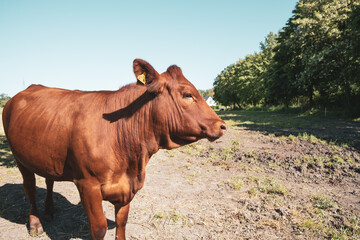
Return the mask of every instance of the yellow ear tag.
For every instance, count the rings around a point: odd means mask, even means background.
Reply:
[[[146,76],[145,78],[146,74],[144,71],[144,73],[140,75],[137,77],[138,81],[140,81],[144,86],[146,83]]]

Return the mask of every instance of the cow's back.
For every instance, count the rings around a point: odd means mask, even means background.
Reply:
[[[72,146],[71,145],[76,129],[82,129],[87,127],[87,123],[85,119],[81,120],[81,112],[90,107],[94,97],[85,92],[51,88],[49,88],[39,85],[32,85],[12,98],[5,106],[3,112],[3,119],[4,129],[8,139],[15,158],[23,165],[34,172],[45,177],[63,178],[71,180],[72,176],[71,171],[66,172],[70,166],[66,166]],[[78,137],[81,138],[81,133]]]

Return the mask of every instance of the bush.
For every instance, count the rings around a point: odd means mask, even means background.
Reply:
[[[6,103],[10,98],[7,94],[2,93],[1,95],[0,93],[0,107],[2,108],[4,107]]]

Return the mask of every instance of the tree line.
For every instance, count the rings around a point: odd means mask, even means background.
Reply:
[[[0,96],[0,108],[3,108],[4,107],[6,103],[10,98],[7,94],[3,93],[1,93]]]
[[[214,99],[223,105],[241,108],[250,105],[283,105],[287,107],[294,104],[311,107],[317,106],[342,108],[355,117],[360,115],[360,0],[300,0],[296,5],[292,16],[278,34],[270,33],[266,36],[264,41],[260,43],[260,52],[248,55],[235,63],[228,66],[217,76],[214,82]]]

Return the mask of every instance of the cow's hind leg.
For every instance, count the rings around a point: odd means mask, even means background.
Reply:
[[[54,180],[47,178],[46,177],[47,194],[46,193],[45,208],[45,213],[50,216],[53,217],[54,210],[53,193]]]
[[[41,224],[40,222],[38,210],[36,204],[36,184],[35,177],[34,173],[25,168],[22,164],[17,161],[17,164],[20,171],[23,177],[23,185],[24,191],[29,201],[29,205],[30,210],[29,215],[29,219],[30,235],[32,236],[39,235],[43,233],[43,229]]]

